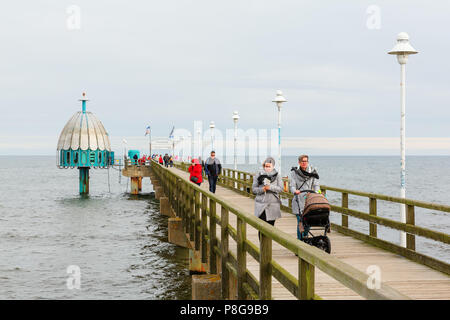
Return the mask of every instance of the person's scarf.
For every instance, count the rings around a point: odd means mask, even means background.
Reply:
[[[292,170],[297,173],[297,174],[301,176],[302,175],[307,178],[314,178],[319,179],[319,176],[316,170],[312,170],[312,172],[308,172],[304,170],[300,167],[298,169],[294,167],[290,170]]]
[[[260,173],[260,174],[257,179],[258,179],[258,184],[261,185],[263,184],[264,179],[266,179],[266,178],[270,180],[270,183],[272,183],[276,180],[278,173],[275,168],[270,172],[266,172],[265,170],[261,170]]]

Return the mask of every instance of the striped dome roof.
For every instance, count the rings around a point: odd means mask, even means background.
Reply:
[[[70,150],[68,149],[77,150],[79,149],[84,150],[104,150],[111,151],[109,136],[100,120],[99,121],[93,113],[85,111],[85,103],[82,111],[76,112],[64,127],[60,135],[57,146],[57,150]],[[85,98],[83,102],[88,101]]]

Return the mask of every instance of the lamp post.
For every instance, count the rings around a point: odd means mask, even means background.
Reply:
[[[234,122],[234,169],[237,170],[237,123],[239,119],[238,111],[234,111],[232,118]]]
[[[183,162],[184,152],[184,136],[182,136],[180,137],[181,143],[181,148],[179,152],[180,160],[180,162]]]
[[[277,90],[276,95],[276,97],[271,101],[276,103],[278,110],[278,171],[281,176],[281,109],[282,103],[283,103],[287,101],[282,94],[281,90]]]
[[[199,128],[197,128],[198,144],[199,150],[198,150],[199,152],[198,157],[201,157],[202,153],[202,149],[201,136],[201,129]]]
[[[127,156],[126,152],[126,148],[127,142],[124,138],[122,141],[124,149],[124,160],[125,160]]]
[[[146,130],[146,134],[150,135],[149,136],[149,156],[151,157],[152,144],[151,141],[151,127],[149,126],[147,126]]]
[[[209,126],[211,130],[211,150],[214,150],[214,131],[215,125],[214,121],[211,121],[210,124],[210,126]]]
[[[419,53],[409,44],[409,37],[407,33],[402,32],[397,35],[397,43],[395,46],[388,54],[396,55],[401,68],[401,80],[400,84],[401,98],[401,118],[400,137],[401,159],[400,189],[400,197],[404,199],[406,195],[405,180],[405,155],[406,151],[405,142],[405,117],[406,101],[405,103],[406,90],[405,79],[406,81],[405,70],[405,66],[408,60],[408,55]],[[406,211],[405,204],[400,204],[400,217],[401,222],[406,223]],[[406,233],[402,231],[400,234],[400,240],[401,246],[406,247]]]
[[[187,136],[188,136],[188,139],[191,145],[190,148],[190,150],[188,158],[188,162],[191,161],[192,161],[193,147],[193,143],[192,134],[189,132]],[[190,160],[189,158],[190,156]]]

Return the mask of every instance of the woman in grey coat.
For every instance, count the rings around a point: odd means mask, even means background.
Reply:
[[[283,185],[281,177],[274,168],[275,164],[275,160],[271,157],[268,157],[263,163],[263,170],[260,170],[254,177],[252,187],[252,192],[256,195],[255,202],[255,209],[254,214],[256,216],[272,225],[275,225],[275,220],[281,217],[280,204],[281,202],[279,194],[283,189]],[[257,234],[260,238],[260,233]]]

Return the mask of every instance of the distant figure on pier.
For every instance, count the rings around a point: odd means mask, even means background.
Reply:
[[[202,167],[198,160],[199,159],[193,159],[192,162],[191,166],[188,169],[188,170],[190,174],[189,180],[194,183],[200,186],[202,181]]]
[[[159,164],[162,165],[163,165],[163,159],[161,154],[159,157]]]
[[[275,165],[275,161],[272,157],[268,157],[263,163],[263,169],[258,172],[253,179],[252,192],[256,195],[255,202],[255,209],[254,214],[256,216],[274,226],[276,219],[281,217],[280,205],[281,203],[279,193],[283,191],[283,183],[280,175],[274,167]],[[257,233],[260,239],[260,232]]]
[[[173,156],[170,156],[169,161],[170,168],[171,167],[173,167]]]
[[[297,238],[301,240],[309,234],[309,228],[303,228],[302,215],[304,208],[306,193],[300,191],[311,190],[318,192],[320,191],[319,176],[316,170],[309,165],[309,155],[301,155],[298,159],[299,167],[292,167],[289,181],[290,191],[294,196],[292,203],[292,213],[297,216]]]
[[[222,167],[220,161],[215,156],[215,151],[211,151],[210,155],[205,162],[204,167],[205,173],[208,177],[209,187],[209,191],[215,194],[218,177],[220,175]]]
[[[169,154],[168,156],[167,152],[163,158],[164,163],[165,167],[168,167],[169,163],[169,158],[170,160]]]

